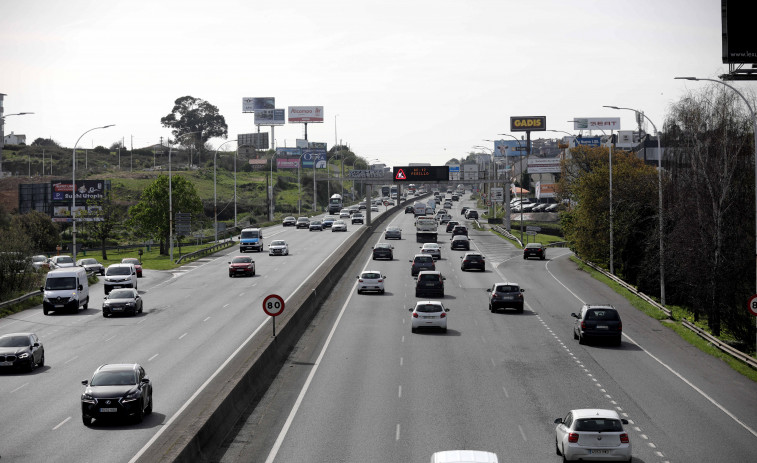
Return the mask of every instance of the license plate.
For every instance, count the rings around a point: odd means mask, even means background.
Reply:
[[[610,451],[608,450],[590,449],[589,452],[591,454],[610,454]]]
[[[0,362],[0,366],[12,366],[13,363],[9,361],[3,361],[5,362]]]
[[[597,325],[597,329],[602,329],[607,330],[608,328],[608,326],[606,325]]]
[[[103,413],[113,413],[117,412],[117,408],[100,408],[100,412]]]
[[[435,284],[433,283],[428,283],[424,286],[431,287],[435,286]]]
[[[63,305],[56,305],[53,307],[58,308],[62,308],[65,306]]]
[[[243,272],[246,270],[244,269],[236,269],[237,272]]]
[[[437,317],[432,316],[424,316],[421,318],[426,319],[433,319]]]

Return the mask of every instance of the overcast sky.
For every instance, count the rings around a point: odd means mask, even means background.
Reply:
[[[573,132],[573,117],[621,116],[622,129],[635,129],[633,112],[606,110],[603,105],[629,106],[644,111],[660,128],[668,107],[690,89],[700,88],[705,83],[674,81],[675,75],[715,78],[728,70],[721,57],[721,0],[496,0],[492,1],[406,0],[279,0],[201,1],[3,0],[0,12],[0,93],[5,93],[5,114],[29,111],[37,114],[7,117],[4,133],[26,134],[28,142],[47,136],[70,148],[85,130],[110,123],[117,126],[87,134],[79,146],[109,146],[124,136],[127,146],[132,135],[135,148],[155,143],[171,133],[159,123],[180,96],[203,98],[217,107],[228,123],[229,139],[255,131],[252,114],[242,114],[242,97],[276,97],[276,106],[323,105],[326,122],[308,125],[308,140],[334,143],[336,137],[359,155],[395,166],[418,161],[441,165],[450,158],[464,155],[509,129],[510,116],[547,116],[547,128]],[[275,130],[277,146],[293,146],[296,138],[304,138],[303,124],[288,124]],[[736,83],[740,88],[753,88],[755,83]],[[534,133],[533,138],[563,135]],[[225,140],[211,139],[214,148]]]

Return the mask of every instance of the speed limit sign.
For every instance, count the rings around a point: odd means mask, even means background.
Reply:
[[[748,301],[748,308],[751,313],[756,316],[757,316],[757,294],[751,296]]]
[[[266,296],[263,302],[263,309],[266,314],[270,316],[275,317],[279,315],[283,312],[285,306],[283,298],[275,294],[270,295]]]

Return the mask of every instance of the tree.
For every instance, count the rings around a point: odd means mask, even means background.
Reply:
[[[32,142],[32,146],[36,146],[47,147],[45,146],[54,147],[59,147],[59,144],[53,140],[49,138],[46,139],[41,137],[36,139]]]
[[[129,213],[130,217],[129,224],[147,237],[159,240],[161,254],[167,254],[165,244],[169,242],[170,232],[169,200],[169,180],[167,175],[161,175],[149,186],[142,193],[139,202],[130,209]],[[172,176],[172,189],[173,211],[174,215],[178,212],[201,214],[203,210],[202,202],[192,183],[181,176]]]
[[[27,213],[13,216],[11,220],[11,228],[20,230],[24,237],[30,249],[34,252],[38,252],[49,253],[55,250],[60,241],[60,230],[58,226],[48,215],[38,211],[31,211]]]
[[[124,214],[121,208],[118,207],[114,204],[112,191],[107,191],[105,197],[102,202],[97,204],[101,208],[87,207],[90,212],[90,218],[96,219],[86,223],[90,236],[99,241],[101,245],[102,260],[108,260],[107,255],[106,244],[108,239],[112,237],[117,226],[122,222]],[[94,201],[91,206],[96,204]]]
[[[175,138],[192,133],[180,141],[189,142],[197,149],[202,149],[210,138],[217,137],[227,138],[228,129],[223,116],[219,114],[217,107],[204,100],[189,96],[177,98],[171,113],[160,119],[164,127],[171,128]]]

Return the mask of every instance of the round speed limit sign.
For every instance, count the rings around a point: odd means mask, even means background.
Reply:
[[[748,308],[751,313],[756,316],[757,316],[757,294],[751,296],[748,301]]]
[[[275,294],[270,295],[266,296],[263,302],[263,310],[267,315],[275,317],[279,315],[283,312],[285,306],[283,298]]]

